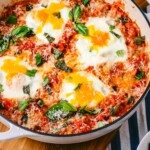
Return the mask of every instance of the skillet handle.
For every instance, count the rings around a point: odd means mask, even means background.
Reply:
[[[0,141],[4,141],[13,139],[22,137],[33,136],[33,133],[31,132],[26,131],[10,123],[0,115],[0,122],[7,126],[9,129],[8,131],[4,132],[0,132]]]

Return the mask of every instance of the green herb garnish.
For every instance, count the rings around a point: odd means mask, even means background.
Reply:
[[[27,123],[28,119],[28,114],[26,113],[22,116],[21,120],[23,123]]]
[[[55,38],[50,36],[48,33],[44,33],[44,35],[47,39],[50,44],[54,42]]]
[[[119,22],[126,23],[128,22],[128,18],[124,17],[121,17],[117,19],[116,22],[118,22],[121,23]]]
[[[115,116],[116,114],[116,112],[120,106],[120,104],[118,104],[115,106],[110,108],[111,116]]]
[[[145,76],[145,72],[143,71],[138,70],[135,76],[136,81],[137,80],[140,80],[144,78]]]
[[[4,85],[0,84],[0,92],[3,92],[4,91],[3,86]]]
[[[110,32],[111,31],[115,29],[115,26],[114,25],[110,25],[109,28]]]
[[[17,22],[17,17],[14,15],[9,16],[6,20],[6,23],[9,24],[16,24]]]
[[[83,114],[87,114],[86,113],[91,115],[95,115],[99,113],[101,110],[102,109],[89,110],[86,109],[87,106],[82,107],[79,111],[79,113]]]
[[[52,14],[54,15],[54,16],[59,19],[61,18],[61,13],[60,12],[56,12]]]
[[[36,65],[39,66],[43,65],[44,61],[45,62],[41,55],[38,53],[38,55],[37,53],[35,57],[36,61]]]
[[[86,36],[88,35],[88,29],[84,24],[80,23],[76,23],[74,26],[75,30],[80,33]]]
[[[19,101],[18,104],[19,111],[23,111],[24,110],[28,107],[29,103],[28,101]]]
[[[82,85],[82,83],[79,83],[74,90],[76,91],[80,89]]]
[[[132,95],[129,99],[127,104],[134,104],[135,100],[135,99]]]
[[[119,40],[121,37],[122,36],[118,34],[113,31],[110,31],[110,33],[111,33],[117,37]]]
[[[137,45],[143,45],[141,44],[145,43],[145,36],[140,37],[139,35],[138,37],[134,38],[134,43]]]
[[[29,11],[33,9],[33,5],[29,4],[27,5],[26,6],[26,11]]]
[[[116,52],[117,56],[119,57],[123,57],[124,55],[124,50],[119,50],[117,51]]]
[[[64,60],[59,60],[61,61],[57,61],[56,65],[55,63],[56,68],[57,68],[66,72],[72,72],[72,69],[66,65],[66,64]]]
[[[24,94],[26,94],[30,95],[30,85],[25,85],[27,86],[23,86],[23,90]]]
[[[0,38],[0,55],[4,53],[9,47],[10,41],[10,37],[4,36],[3,36],[1,40]]]
[[[48,110],[46,114],[46,115],[49,119],[54,121],[57,120],[62,120],[66,119],[71,116],[72,116],[73,113],[77,111],[77,109],[72,105],[66,101],[60,101],[60,102],[54,105],[50,108]]]
[[[49,79],[46,75],[46,77],[44,77],[42,84],[43,88],[44,87],[49,83]]]
[[[74,21],[76,22],[81,15],[81,8],[77,3],[74,8],[71,10],[70,10],[69,14],[69,18]]]
[[[86,6],[90,3],[90,0],[82,0],[83,5]]]
[[[17,38],[21,38],[25,36],[30,32],[31,32],[32,29],[25,26],[20,26],[16,27],[16,28],[12,30],[11,35]]]
[[[64,57],[63,51],[62,53],[60,50],[56,49],[53,51],[54,57],[56,60],[57,60]]]
[[[45,105],[42,99],[37,99],[36,101],[38,106],[40,107],[44,107]]]
[[[98,128],[102,127],[108,124],[108,122],[104,121],[100,121],[96,124],[97,128]]]
[[[34,77],[37,71],[38,70],[35,69],[31,70],[27,70],[27,71],[26,75],[30,77]]]

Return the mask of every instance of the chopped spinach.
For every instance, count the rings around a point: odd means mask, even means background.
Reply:
[[[128,100],[128,104],[134,104],[135,100],[135,99],[132,95]]]
[[[26,6],[26,11],[29,11],[33,9],[33,5],[29,4],[27,5]]]
[[[40,107],[44,107],[45,105],[42,99],[37,99],[36,101],[38,106]]]
[[[111,116],[115,116],[117,111],[120,106],[120,104],[117,104],[117,105],[110,108]]]
[[[37,71],[36,69],[31,69],[33,70],[27,70],[26,75],[30,77],[34,77]]]
[[[36,65],[39,66],[43,65],[43,64],[45,61],[39,53],[38,54],[37,53],[35,57],[36,61]]]

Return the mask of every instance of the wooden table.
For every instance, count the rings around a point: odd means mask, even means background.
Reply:
[[[0,142],[0,150],[105,150],[108,145],[115,135],[117,131],[116,129],[115,131],[100,138],[90,141],[82,143],[76,144],[65,145],[61,145],[49,144],[40,142],[25,138],[22,138],[9,141],[4,142]],[[147,4],[146,0],[135,0],[137,4],[144,8]],[[6,131],[7,129],[6,127],[1,124],[0,125],[0,132],[2,131]]]

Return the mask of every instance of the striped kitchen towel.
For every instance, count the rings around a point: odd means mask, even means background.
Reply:
[[[138,146],[139,143],[147,132],[150,131],[150,92],[149,92],[146,97],[145,99],[140,106],[135,114],[127,121],[126,121],[120,129],[111,143],[108,147],[107,150],[136,150]],[[144,10],[150,12],[150,5],[149,7]]]

